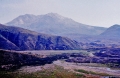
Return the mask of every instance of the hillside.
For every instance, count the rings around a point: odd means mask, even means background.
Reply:
[[[114,24],[116,25],[114,25],[110,27],[104,32],[99,36],[102,37],[110,39],[120,39],[120,25]]]
[[[86,44],[85,45],[90,48],[91,45],[93,48],[98,47],[106,47],[119,48],[120,46],[120,25],[114,24],[116,25],[114,25],[110,27],[105,31],[101,34],[96,36],[90,37],[88,37],[84,38],[86,37],[83,38],[84,42],[88,43],[87,42],[90,44]],[[81,42],[83,42],[82,40]]]
[[[77,42],[65,37],[58,36],[54,36],[45,34],[39,33],[25,29],[17,27],[7,26],[0,24],[0,49],[5,49],[20,50],[65,50],[72,49],[70,50],[75,49],[80,49],[80,48]]]

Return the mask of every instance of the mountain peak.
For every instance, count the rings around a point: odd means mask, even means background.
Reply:
[[[61,16],[59,14],[55,13],[49,13],[45,15],[52,16]]]
[[[110,29],[116,29],[120,28],[120,25],[116,24],[112,26],[111,25]]]
[[[49,13],[44,15],[52,17],[55,18],[64,19],[66,18],[56,13]]]
[[[119,24],[115,24],[112,26],[120,26]]]
[[[118,24],[114,24],[114,25],[110,27],[120,27],[120,25]]]
[[[104,38],[107,37],[105,38],[114,39],[112,38],[116,39],[119,39],[120,37],[120,25],[116,24],[110,27],[104,32],[101,34]]]

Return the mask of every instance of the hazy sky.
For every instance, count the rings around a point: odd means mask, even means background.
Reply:
[[[101,26],[108,27],[114,24],[120,24],[120,0],[0,0],[0,23],[2,23],[3,24],[8,22],[20,15],[28,14],[32,14],[37,15],[45,14],[53,12],[53,13],[57,13],[63,16],[68,17],[78,22],[89,25],[97,26]]]

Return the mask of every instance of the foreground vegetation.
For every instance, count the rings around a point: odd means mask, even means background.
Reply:
[[[44,69],[44,68],[40,71],[35,72],[31,73],[25,72],[27,73],[17,72],[10,72],[0,71],[0,78],[86,78],[84,75],[80,74],[76,74],[67,70],[66,70],[61,67],[55,66],[55,68],[53,69]]]
[[[109,74],[103,73],[99,73],[91,71],[88,71],[81,69],[77,70],[75,70],[75,71],[86,74],[98,75],[101,76],[111,76]]]

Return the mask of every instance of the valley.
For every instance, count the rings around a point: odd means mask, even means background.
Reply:
[[[29,51],[9,51],[9,50],[5,52],[6,51],[2,50],[0,52],[1,52],[0,56],[3,57],[0,59],[2,59],[0,63],[1,67],[1,70],[5,70],[10,71],[14,69],[16,73],[17,72],[23,72],[34,73],[40,71],[51,69],[51,70],[55,68],[57,64],[58,67],[62,67],[65,71],[66,70],[70,72],[81,74],[84,76],[88,76],[91,75],[91,76],[100,78],[101,77],[107,76],[116,77],[116,78],[120,76],[120,57],[119,48],[115,49],[116,48],[109,49],[105,48],[107,49],[92,50],[94,49],[84,50],[51,50],[47,50]],[[4,58],[8,58],[12,60],[10,60],[6,59]],[[85,71],[88,72],[88,73],[83,72],[81,71]],[[77,72],[77,70],[79,71],[80,69],[80,72]],[[89,74],[89,71],[90,72],[92,73]],[[9,55],[10,52],[10,57]],[[24,60],[23,58],[24,56]],[[5,53],[2,53],[3,52]],[[118,53],[115,53],[116,52]],[[2,54],[4,55],[1,55]],[[2,61],[3,60],[5,61]]]

